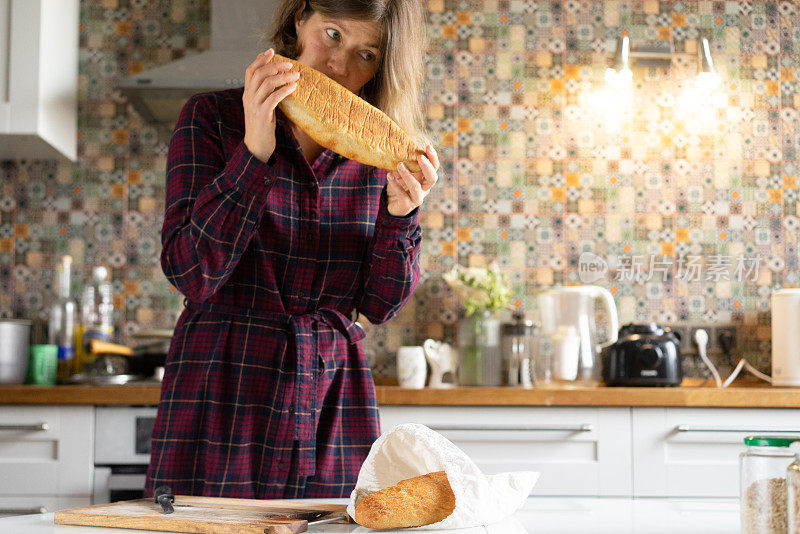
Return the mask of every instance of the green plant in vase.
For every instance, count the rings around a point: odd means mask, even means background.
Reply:
[[[459,360],[459,381],[461,385],[498,386],[502,384],[502,356],[500,350],[500,322],[496,312],[508,308],[512,293],[506,277],[493,262],[488,268],[480,267],[463,267],[457,266],[442,276],[456,293],[465,309],[466,318],[459,326],[458,332]]]

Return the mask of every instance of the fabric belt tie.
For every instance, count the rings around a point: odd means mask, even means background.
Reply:
[[[282,325],[290,332],[292,323],[317,320],[322,322],[343,334],[351,345],[365,338],[365,333],[361,327],[342,312],[333,308],[321,307],[307,314],[293,315],[281,312],[275,312],[255,310],[248,308],[210,302],[196,302],[184,298],[184,306],[192,312],[202,311],[220,313],[263,320]]]
[[[279,312],[263,311],[205,301],[200,303],[186,299],[184,303],[186,308],[194,312],[201,311],[250,318],[280,325],[294,338],[297,355],[297,364],[292,405],[294,426],[294,439],[299,441],[297,475],[309,477],[315,473],[316,459],[316,437],[315,432],[319,409],[316,382],[322,360],[317,347],[317,340],[313,330],[314,322],[321,322],[344,335],[350,345],[356,343],[366,337],[363,329],[339,310],[324,307],[305,314],[295,315]]]

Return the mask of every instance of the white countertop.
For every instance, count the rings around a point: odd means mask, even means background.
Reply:
[[[513,516],[498,524],[471,529],[440,531],[462,534],[562,534],[573,533],[644,534],[661,533],[665,534],[688,533],[740,533],[738,499],[682,499],[576,498],[560,498],[530,497],[523,508]],[[0,534],[131,534],[152,532],[140,530],[60,525],[53,525],[53,513],[0,518]],[[357,533],[378,532],[352,524],[348,525],[328,525],[310,528],[309,533]],[[347,502],[342,499],[324,502]],[[403,532],[401,529],[387,532]]]

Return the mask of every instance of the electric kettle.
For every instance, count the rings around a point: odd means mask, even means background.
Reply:
[[[600,354],[602,349],[616,342],[618,338],[619,322],[616,306],[611,294],[605,287],[589,286],[570,286],[553,288],[538,295],[538,303],[542,334],[545,339],[549,339],[555,348],[551,362],[536,362],[540,366],[553,367],[556,377],[559,370],[565,375],[560,378],[591,384],[601,383],[602,369]],[[598,299],[603,304],[608,322],[608,338],[602,345],[596,340],[595,303]],[[577,369],[570,374],[568,369]]]

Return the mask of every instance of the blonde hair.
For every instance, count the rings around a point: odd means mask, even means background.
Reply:
[[[279,7],[271,28],[265,36],[272,44],[277,53],[295,59],[300,53],[295,26],[295,15],[301,11],[301,18],[305,18],[316,12],[326,17],[351,19],[377,23],[381,30],[381,58],[379,67],[373,78],[362,87],[359,96],[385,113],[422,146],[430,142],[425,130],[422,104],[422,85],[424,74],[423,56],[426,48],[426,42],[423,5],[421,0],[284,0]]]

